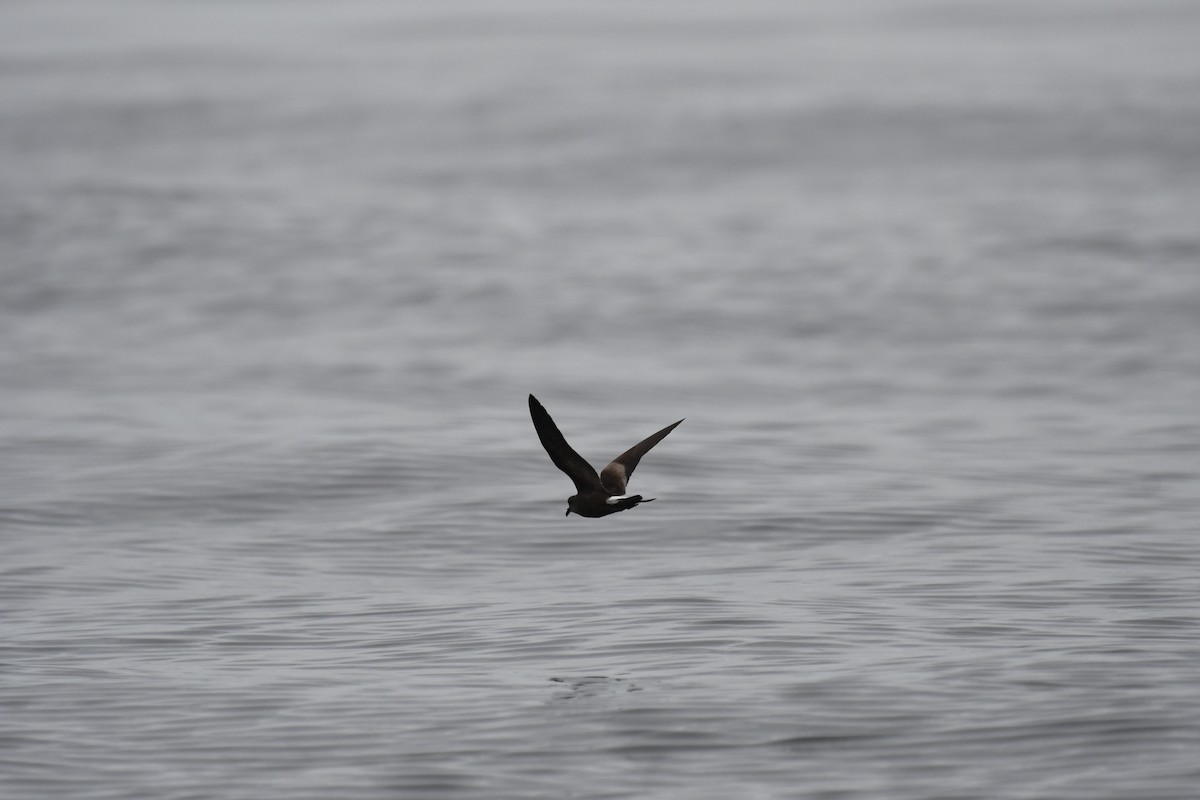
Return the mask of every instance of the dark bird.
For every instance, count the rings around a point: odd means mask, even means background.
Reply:
[[[626,485],[642,457],[681,423],[682,419],[651,435],[616,458],[599,473],[569,445],[542,404],[531,394],[529,398],[530,413],[539,438],[554,464],[572,480],[578,493],[568,498],[567,516],[572,512],[585,517],[600,517],[632,508],[642,502],[649,502],[656,498],[644,498],[640,495],[625,495]]]

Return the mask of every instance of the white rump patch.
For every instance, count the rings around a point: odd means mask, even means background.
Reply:
[[[606,503],[612,505],[616,504],[622,500],[627,499],[634,495],[625,494],[627,495],[615,496],[606,498]]]

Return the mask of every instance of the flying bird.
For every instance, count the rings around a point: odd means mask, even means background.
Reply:
[[[534,426],[540,440],[554,464],[570,478],[575,485],[577,493],[569,498],[565,516],[573,512],[584,517],[600,517],[632,508],[642,502],[649,502],[655,499],[625,494],[627,483],[642,457],[684,420],[679,420],[648,437],[617,457],[599,473],[569,445],[542,404],[530,393],[529,406]]]

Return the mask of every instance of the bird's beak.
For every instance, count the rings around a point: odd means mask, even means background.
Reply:
[[[568,508],[564,516],[569,516],[570,512],[571,514],[571,509],[569,508]]]

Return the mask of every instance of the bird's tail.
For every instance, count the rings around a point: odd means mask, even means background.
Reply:
[[[654,500],[656,498],[644,498],[640,495],[631,495],[618,498],[609,498],[608,502],[612,505],[616,506],[616,511],[623,511],[634,507],[640,503]]]

